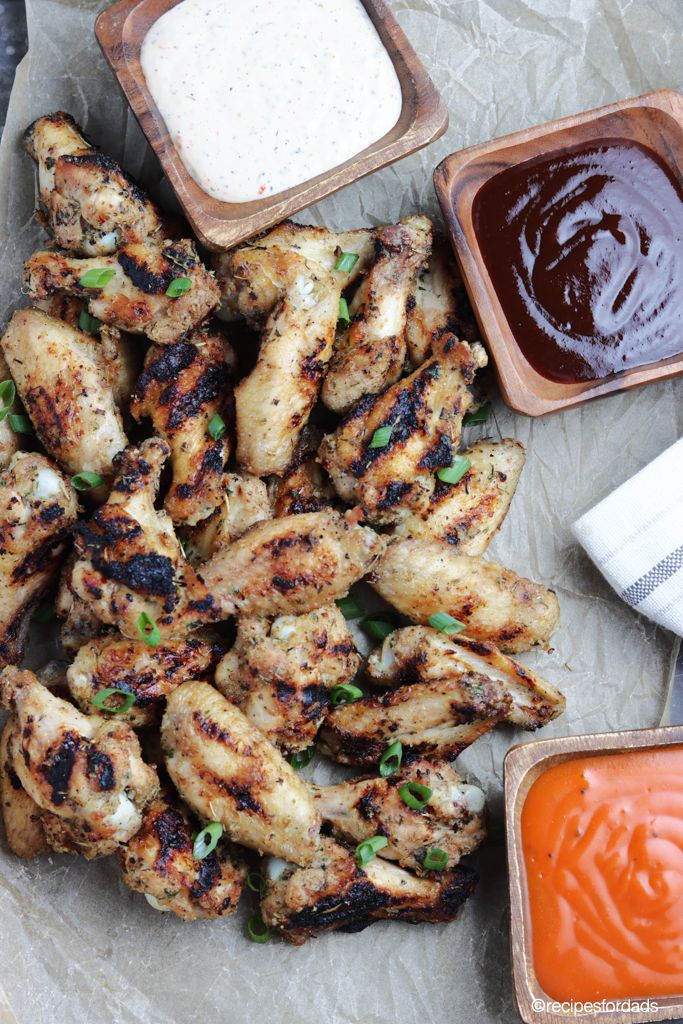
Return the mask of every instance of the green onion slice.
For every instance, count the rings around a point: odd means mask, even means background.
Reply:
[[[340,299],[339,303],[338,326],[342,328],[348,327],[350,323],[350,316],[347,301],[343,296]]]
[[[340,271],[348,273],[353,269],[359,258],[358,254],[350,253],[342,253],[335,264],[334,269]]]
[[[298,751],[291,754],[288,759],[289,764],[297,771],[307,766],[311,761],[315,753],[315,746],[312,745],[302,751]]]
[[[71,477],[71,484],[79,491],[86,491],[99,486],[104,482],[102,477],[95,473],[88,471],[83,471]]]
[[[448,854],[444,851],[438,848],[434,848],[428,852],[422,865],[428,870],[434,870],[441,871],[446,868],[448,861]]]
[[[80,287],[89,288],[102,288],[115,276],[115,270],[112,268],[92,268],[85,273],[79,280]]]
[[[270,938],[270,931],[265,924],[260,916],[256,915],[249,919],[248,924],[248,931],[250,936],[253,941],[260,944],[264,944],[268,942]]]
[[[378,428],[374,433],[371,441],[369,445],[370,449],[382,448],[387,446],[390,440],[393,428],[393,425],[389,425]]]
[[[261,895],[265,894],[266,888],[266,879],[260,874],[256,872],[252,872],[247,877],[247,884],[251,890],[260,894]]]
[[[377,640],[382,641],[394,631],[397,627],[395,620],[391,620],[387,617],[369,618],[360,623],[361,627],[367,635]]]
[[[402,759],[402,742],[396,741],[390,745],[381,758],[379,764],[379,772],[382,777],[387,777],[393,774],[399,769]]]
[[[133,705],[136,699],[136,695],[118,688],[105,688],[97,693],[92,699],[91,703],[95,706],[104,710],[114,713],[120,713],[127,712]],[[111,707],[104,704],[104,702],[111,694],[122,694],[125,698],[124,703],[118,707]]]
[[[192,279],[187,277],[179,277],[170,282],[165,294],[170,297],[178,297],[188,292],[192,286]]]
[[[463,426],[485,423],[489,418],[491,411],[491,403],[489,400],[477,410],[471,413],[466,413],[463,419]]]
[[[33,429],[32,424],[28,416],[9,414],[7,418],[10,426],[14,433],[21,434],[33,434]]]
[[[357,618],[365,614],[366,609],[363,604],[357,596],[352,593],[347,596],[336,600],[335,603],[342,613],[343,617],[347,620]]]
[[[414,782],[408,782],[401,786],[398,791],[401,799],[406,806],[415,810],[421,810],[426,806],[430,799],[433,792],[430,788]]]
[[[449,484],[455,484],[460,480],[471,467],[471,462],[469,458],[459,455],[455,455],[452,466],[438,469],[436,475],[442,481]]]
[[[217,414],[213,416],[208,425],[208,431],[213,440],[217,440],[225,433],[226,429],[225,423],[220,415]]]
[[[55,620],[57,616],[55,611],[54,604],[50,602],[41,602],[38,606],[34,614],[33,619],[42,624],[46,624]]]
[[[16,398],[16,387],[12,380],[8,379],[0,382],[0,399],[3,403],[3,407],[0,411],[0,421],[5,418]]]
[[[428,621],[430,626],[448,635],[459,633],[466,628],[466,625],[444,612],[440,612],[430,616]]]
[[[331,692],[331,702],[335,707],[344,705],[363,698],[363,692],[357,687],[350,684],[337,684]]]
[[[363,867],[375,858],[378,851],[388,845],[388,840],[386,836],[381,836],[377,835],[359,844],[356,848],[356,858],[359,867]]]
[[[200,860],[204,858],[214,851],[223,832],[223,827],[221,823],[217,821],[213,821],[198,833],[194,840],[193,855],[196,860]]]
[[[98,334],[102,324],[101,320],[92,316],[85,308],[81,310],[79,318],[79,327],[82,331],[93,334]]]
[[[138,618],[137,625],[138,631],[142,640],[149,646],[154,648],[159,644],[161,637],[159,628],[148,613],[142,612]]]

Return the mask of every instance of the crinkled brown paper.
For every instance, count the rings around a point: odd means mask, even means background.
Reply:
[[[337,1024],[435,1024],[515,1021],[509,972],[507,895],[503,849],[486,847],[471,859],[480,875],[479,887],[456,923],[446,926],[378,923],[360,935],[325,935],[298,949],[277,942],[258,946],[247,938],[246,921],[257,909],[250,892],[237,915],[224,921],[184,923],[171,914],[160,914],[122,884],[114,857],[91,863],[59,854],[23,863],[9,852],[3,838],[0,853],[0,977],[19,1024],[263,1024]],[[440,219],[431,181],[433,168],[447,153],[489,138],[659,88],[683,88],[683,3],[673,0],[392,0],[389,4],[448,103],[451,125],[447,134],[434,145],[338,193],[299,218],[338,229],[386,223],[420,210]],[[523,659],[567,694],[567,713],[543,731],[544,736],[654,726],[662,716],[675,638],[621,603],[570,535],[569,524],[683,434],[683,379],[613,396],[544,420],[525,419],[495,401],[493,424],[470,429],[466,443],[482,431],[516,437],[526,446],[528,459],[510,514],[490,549],[491,557],[558,590],[563,626],[551,651]],[[19,149],[19,134],[36,116],[60,108],[71,112],[93,139],[166,200],[170,192],[97,47],[92,26],[104,3],[87,0],[28,0],[30,51],[19,68],[0,151],[0,212],[3,324],[24,300],[20,291],[21,264],[43,237],[32,218],[35,190],[33,164]],[[494,821],[501,821],[503,755],[510,745],[531,738],[511,729],[482,738],[457,763],[469,779],[486,789]],[[305,772],[320,783],[333,780],[338,769],[317,759]],[[50,650],[36,634],[27,663],[37,667]]]

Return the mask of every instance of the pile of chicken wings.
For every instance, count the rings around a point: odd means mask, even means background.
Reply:
[[[515,440],[482,440],[459,452],[462,422],[481,402],[486,357],[447,241],[422,214],[385,226],[338,233],[286,222],[214,258],[209,270],[184,220],[164,214],[112,159],[93,147],[68,113],[40,117],[24,133],[23,146],[38,165],[40,218],[50,240],[26,261],[24,281],[31,305],[15,312],[0,343],[0,705],[11,712],[0,743],[0,787],[8,843],[21,858],[57,851],[95,858],[117,853],[123,880],[156,908],[189,920],[233,913],[246,883],[261,895],[261,916],[249,931],[258,942],[271,931],[298,945],[322,930],[358,931],[379,919],[450,921],[476,884],[475,871],[459,862],[486,838],[485,794],[459,777],[451,761],[499,722],[533,731],[563,712],[560,692],[509,656],[548,643],[560,617],[555,593],[484,557],[487,545],[503,521],[524,463],[524,448]],[[373,622],[383,640],[363,667],[347,621],[363,613],[349,589],[364,578],[397,614]],[[42,622],[53,604],[67,661],[35,673],[19,669],[35,611]],[[369,773],[327,788],[308,784],[300,773],[316,746],[325,756]]]

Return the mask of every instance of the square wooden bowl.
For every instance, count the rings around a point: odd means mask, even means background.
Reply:
[[[441,136],[448,126],[448,113],[444,102],[400,27],[383,0],[361,0],[393,62],[402,90],[402,110],[398,122],[384,137],[336,168],[276,195],[245,203],[227,203],[214,199],[201,190],[185,168],[170,138],[163,120],[148,90],[140,63],[140,51],[144,37],[153,23],[181,0],[121,0],[98,16],[95,32],[100,46],[198,238],[211,250],[224,250],[288,217],[368,174],[418,150]]]
[[[598,142],[605,138],[623,138],[644,144],[662,157],[683,184],[683,96],[668,90],[662,90],[521,131],[450,155],[439,164],[434,175],[435,186],[451,239],[482,334],[493,359],[497,378],[505,402],[516,411],[531,416],[540,416],[579,404],[614,391],[628,389],[683,373],[683,355],[619,372],[599,380],[567,384],[550,381],[539,374],[524,357],[508,324],[488,273],[475,235],[472,212],[474,198],[485,182],[500,172],[525,161],[572,146]]]
[[[683,744],[683,725],[635,731],[625,731],[532,741],[511,748],[504,761],[505,818],[510,908],[510,928],[513,992],[516,1009],[525,1024],[567,1024],[570,1020],[598,1024],[615,1024],[683,1018],[683,996],[652,996],[650,1001],[658,1004],[658,1010],[576,1013],[554,1009],[559,1005],[540,988],[533,968],[531,928],[527,897],[527,886],[521,839],[521,814],[526,797],[532,785],[542,773],[556,764],[579,757],[612,754],[636,750],[653,750]],[[634,997],[634,1002],[643,1003],[644,999]]]

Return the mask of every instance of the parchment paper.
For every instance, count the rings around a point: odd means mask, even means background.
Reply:
[[[486,847],[471,859],[482,879],[458,922],[448,926],[377,924],[361,934],[322,936],[300,949],[273,942],[263,947],[248,940],[245,924],[257,906],[248,893],[237,916],[221,922],[184,923],[170,914],[159,915],[121,883],[114,857],[92,863],[59,855],[23,863],[10,854],[2,838],[0,853],[0,978],[20,1024],[216,1024],[276,1022],[442,1024],[451,1021],[485,1024],[515,1020],[509,973],[506,881],[502,848]],[[450,112],[451,128],[437,144],[333,196],[298,219],[339,228],[393,221],[419,209],[440,219],[432,185],[432,170],[445,154],[478,141],[654,89],[683,87],[683,3],[673,0],[392,0],[390,5],[443,94]],[[541,735],[557,735],[657,725],[663,710],[675,639],[622,604],[569,534],[569,523],[683,434],[683,379],[608,398],[537,422],[513,414],[496,400],[494,421],[484,431],[520,439],[529,458],[509,516],[489,556],[558,590],[563,626],[549,654],[530,655],[524,660],[567,693],[568,712]],[[19,69],[0,152],[1,310],[3,325],[19,303],[21,264],[43,237],[31,218],[35,193],[33,164],[18,148],[19,133],[36,116],[60,108],[70,111],[94,139],[166,200],[159,170],[100,55],[91,29],[104,4],[90,0],[28,0],[30,50]],[[503,755],[510,745],[531,738],[511,729],[482,738],[458,761],[459,769],[488,792],[493,822],[501,820]],[[319,782],[331,781],[336,770],[317,761],[305,773]],[[37,667],[45,657],[44,637],[35,636],[28,662]],[[483,429],[471,427],[469,441]]]

